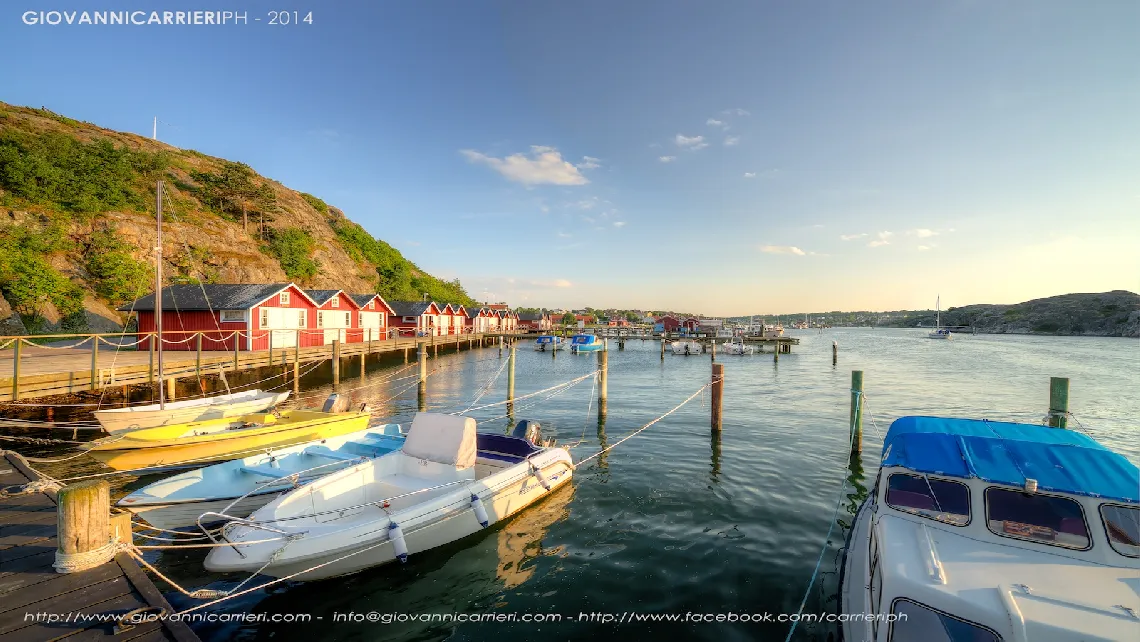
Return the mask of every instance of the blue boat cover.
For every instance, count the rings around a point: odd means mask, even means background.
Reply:
[[[910,416],[897,419],[890,427],[884,440],[882,466],[899,466],[920,472],[964,478],[979,478],[989,482],[1023,487],[1027,478],[1036,480],[1039,490],[1059,492],[1140,503],[1140,469],[1121,455],[1103,446],[1089,436],[1075,431],[1038,425],[933,417]]]
[[[572,338],[572,344],[589,344],[594,343],[596,339],[595,335],[574,335]]]

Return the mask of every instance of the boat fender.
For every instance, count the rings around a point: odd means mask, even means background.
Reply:
[[[485,528],[489,525],[489,521],[487,513],[483,504],[478,496],[472,493],[471,498],[471,506],[478,521],[483,528]]]
[[[545,490],[549,491],[551,488],[550,484],[542,474],[541,470],[537,467],[532,465],[532,472],[540,484]]]
[[[393,522],[389,526],[389,532],[388,536],[393,545],[395,557],[402,563],[406,563],[408,556],[408,551],[402,530],[397,523]]]

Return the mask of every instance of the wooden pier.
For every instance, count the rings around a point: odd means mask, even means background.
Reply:
[[[0,505],[0,637],[7,642],[36,642],[61,639],[70,642],[111,639],[121,642],[198,642],[197,636],[181,621],[153,621],[136,625],[116,625],[112,618],[134,611],[154,615],[161,609],[167,616],[174,612],[158,589],[127,554],[121,552],[111,561],[92,569],[70,574],[60,574],[52,567],[58,543],[55,491],[5,497]],[[0,487],[21,485],[40,478],[13,453],[5,452],[0,459]]]
[[[12,342],[13,346],[0,351],[0,403],[22,401],[45,397],[122,388],[138,384],[155,385],[157,374],[153,351],[130,348],[104,347],[91,348],[101,340],[120,339],[123,334],[69,335],[73,338],[90,338],[86,346],[77,348],[39,348],[26,340],[45,337],[0,337],[0,346]],[[479,333],[385,339],[347,343],[333,342],[325,345],[306,347],[291,346],[251,351],[204,351],[202,337],[216,336],[216,332],[170,332],[179,342],[189,338],[195,350],[164,350],[164,378],[206,377],[267,367],[289,368],[332,359],[335,351],[341,360],[369,355],[405,352],[413,357],[420,343],[425,343],[433,356],[441,350],[458,350],[486,345],[502,336],[510,335]]]

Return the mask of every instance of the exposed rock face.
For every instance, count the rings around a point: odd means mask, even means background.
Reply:
[[[1140,295],[1122,290],[1108,292],[1068,294],[1010,305],[976,304],[951,309],[941,313],[942,325],[970,327],[985,333],[1074,335],[1101,336],[1140,337]],[[909,316],[903,324],[907,326],[932,326],[936,318],[932,310],[924,314]]]
[[[18,314],[13,311],[9,303],[0,295],[0,336],[26,335],[27,331]]]

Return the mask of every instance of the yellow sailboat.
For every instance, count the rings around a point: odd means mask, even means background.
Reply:
[[[284,410],[277,413],[259,413],[238,417],[172,425],[140,430],[93,442],[86,448],[89,455],[115,470],[131,470],[218,461],[247,456],[253,452],[341,435],[365,429],[371,416],[369,412],[347,412],[339,413],[298,410]]]

